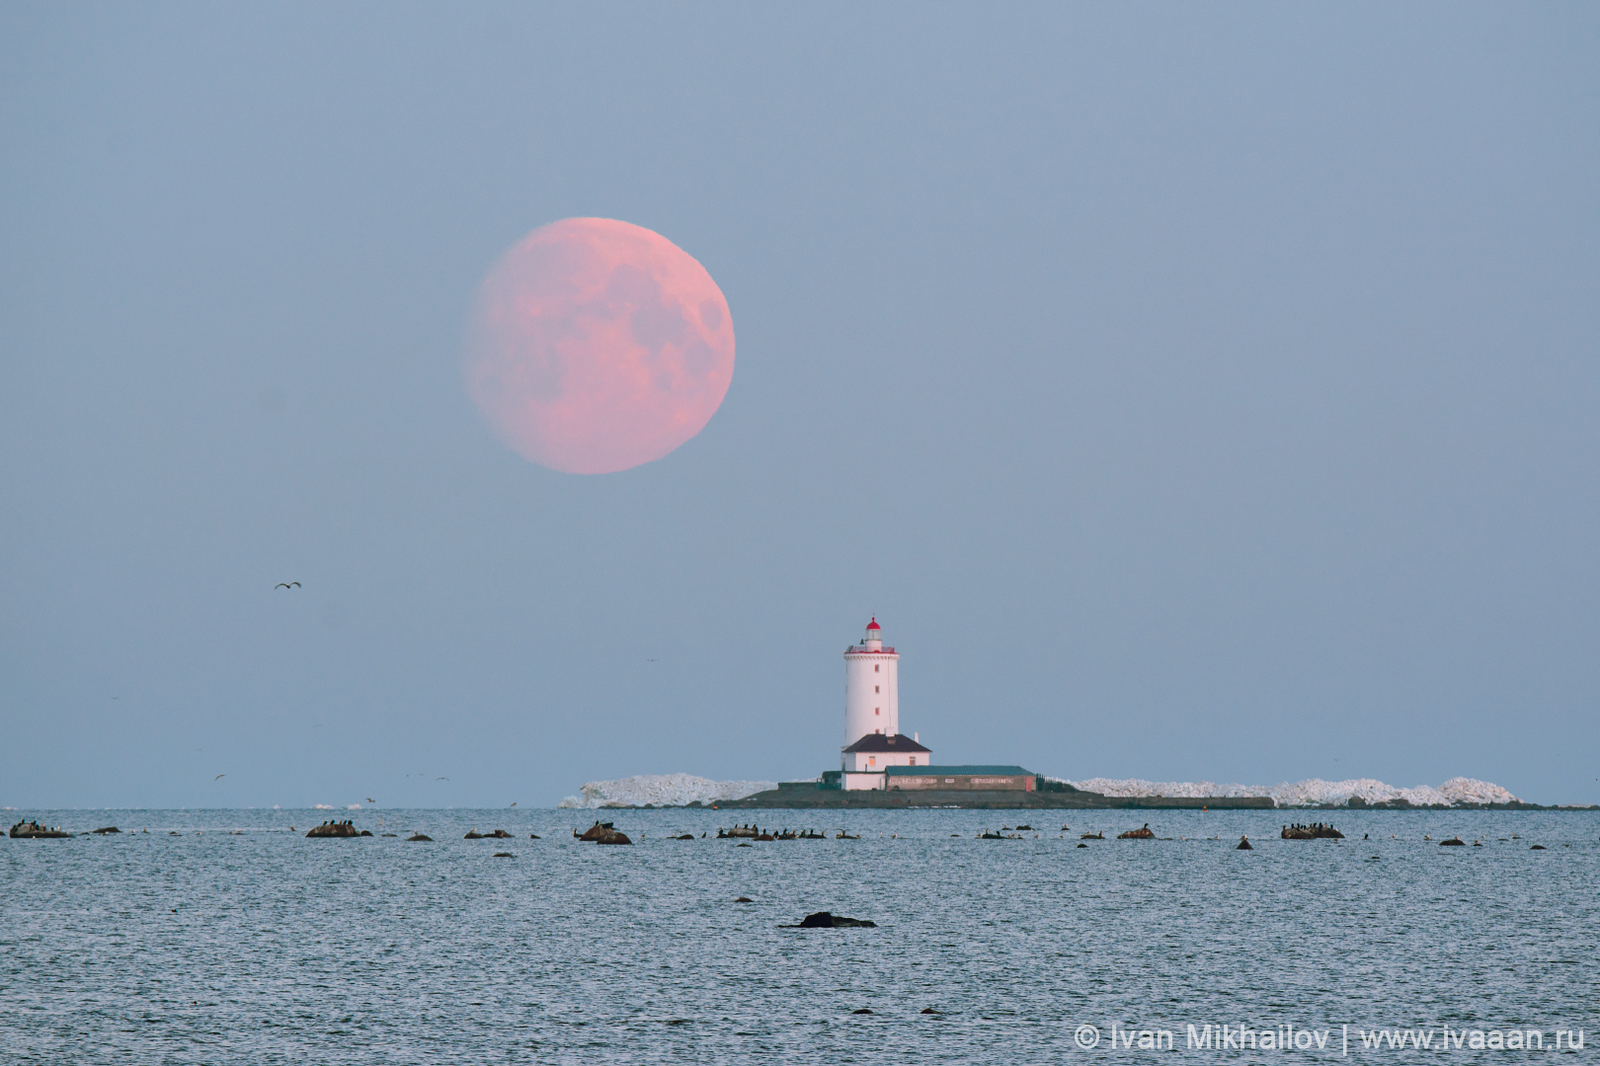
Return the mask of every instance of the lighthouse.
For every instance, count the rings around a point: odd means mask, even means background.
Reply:
[[[922,746],[916,738],[903,736],[899,729],[898,681],[897,672],[899,657],[894,648],[884,646],[882,629],[873,616],[861,641],[844,651],[846,670],[846,745],[843,749],[843,787],[847,789],[884,789],[887,766],[926,766],[932,762],[931,750]]]

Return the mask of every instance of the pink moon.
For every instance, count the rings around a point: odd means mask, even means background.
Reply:
[[[731,316],[722,292],[699,262],[658,233],[626,222],[599,218],[572,218],[538,228],[504,254],[481,284],[471,322],[465,357],[466,388],[496,434],[508,447],[535,463],[566,473],[599,474],[625,470],[666,456],[701,431],[719,407],[731,382],[735,348]]]

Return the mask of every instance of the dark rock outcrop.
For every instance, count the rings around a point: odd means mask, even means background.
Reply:
[[[840,916],[824,911],[807,915],[798,925],[784,926],[786,928],[877,928],[876,923],[869,920],[861,920]]]
[[[92,833],[97,835],[118,834],[122,832],[117,826],[109,826],[92,830]]]
[[[733,901],[736,903],[752,903],[754,902],[750,897],[740,896]]]
[[[1253,847],[1245,836],[1241,836],[1241,840],[1234,850],[1254,850]]]
[[[513,858],[512,853],[502,852],[494,853],[492,857],[501,858]]]
[[[1458,837],[1453,837],[1440,842],[1440,847],[1455,847],[1466,846],[1464,842]]]
[[[10,838],[27,839],[48,839],[71,838],[74,834],[62,830],[56,827],[47,827],[35,821],[20,821],[11,827],[9,834]]]
[[[312,828],[304,835],[308,838],[354,838],[362,835],[361,831],[357,831],[349,820],[343,821],[329,821]],[[365,834],[371,836],[370,831]]]
[[[1308,825],[1296,824],[1288,825],[1283,827],[1280,834],[1281,839],[1290,840],[1335,839],[1343,839],[1343,834],[1327,823],[1313,823]]]
[[[407,838],[407,842],[432,842],[433,838],[419,832]]]
[[[1118,835],[1117,839],[1138,839],[1143,840],[1154,839],[1155,835],[1147,823],[1139,829],[1127,831]]]

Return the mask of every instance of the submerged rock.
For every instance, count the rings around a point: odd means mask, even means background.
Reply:
[[[1465,843],[1458,837],[1454,837],[1440,842],[1440,847],[1448,846],[1452,847],[1461,846],[1465,846]]]
[[[433,838],[419,832],[420,833],[414,833],[411,837],[406,838],[408,842],[432,842]]]
[[[750,897],[740,896],[733,901],[736,903],[752,903],[754,902]]]
[[[122,832],[117,826],[109,826],[91,830],[95,835],[117,834]]]
[[[1139,829],[1127,831],[1118,835],[1117,839],[1154,839],[1155,835],[1147,823]]]
[[[784,928],[877,928],[876,923],[869,920],[860,920],[837,915],[824,911],[807,915],[798,925],[784,926]]]

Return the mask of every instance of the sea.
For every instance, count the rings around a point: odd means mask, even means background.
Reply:
[[[1383,811],[575,810],[250,810],[15,811],[78,832],[115,824],[122,833],[0,842],[0,1062],[10,1064],[967,1063],[1269,1063],[1311,1061],[1600,1062],[1600,812]],[[745,843],[717,832],[741,824],[822,831],[827,838]],[[372,838],[306,839],[305,830],[330,817],[349,818]],[[1281,841],[1285,822],[1331,822],[1344,840]],[[633,846],[602,846],[574,839],[599,816],[629,835]],[[873,928],[794,928],[808,914],[823,911],[876,923]],[[1157,840],[1116,840],[1147,821]],[[465,840],[469,829],[511,837]]]

